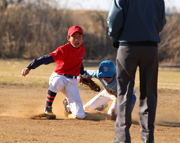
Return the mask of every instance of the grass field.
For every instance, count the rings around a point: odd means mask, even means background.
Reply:
[[[56,63],[54,63],[47,65],[42,65],[34,70],[31,70],[30,74],[26,76],[26,78],[21,75],[21,73],[22,69],[28,66],[30,62],[30,60],[22,60],[18,59],[2,60],[1,58],[0,63],[0,84],[7,85],[5,84],[16,85],[30,85],[37,86],[46,87],[50,86],[48,84],[49,78],[51,74],[54,70],[56,66]],[[180,90],[180,68],[172,69],[174,68],[159,68],[158,84],[158,88],[159,90],[168,89]],[[85,69],[90,69],[94,70],[98,69],[98,66],[99,62],[95,62],[91,61],[92,62],[84,62],[84,65]],[[138,70],[137,70],[135,82],[135,88],[139,88],[139,75]],[[98,82],[100,81],[95,81]]]

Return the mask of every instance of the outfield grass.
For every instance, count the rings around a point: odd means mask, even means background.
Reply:
[[[48,65],[42,65],[34,70],[31,70],[30,74],[25,77],[24,78],[21,74],[22,69],[26,67],[27,67],[30,62],[30,60],[24,60],[16,59],[4,60],[0,59],[0,84],[9,85],[13,84],[22,85],[29,85],[46,87],[50,86],[48,84],[49,78],[51,74],[54,70],[56,66],[56,63],[52,63]],[[158,84],[158,88],[159,90],[166,89],[180,90],[180,69],[171,69],[165,68],[167,69],[161,69],[160,67],[159,71]],[[135,88],[139,88],[139,75],[138,70],[137,70],[135,82]],[[98,64],[96,63],[94,67],[91,63],[91,66],[86,66],[86,64],[83,65],[85,65],[85,69],[90,69],[94,70],[98,69]],[[100,81],[96,80],[94,81],[98,82]]]

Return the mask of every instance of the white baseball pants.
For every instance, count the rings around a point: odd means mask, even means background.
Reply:
[[[71,112],[72,112],[73,117],[76,118],[83,119],[85,117],[85,113],[83,109],[83,106],[81,98],[79,94],[79,90],[77,82],[77,79],[73,78],[68,78],[62,75],[58,75],[57,73],[53,72],[50,77],[49,82],[49,86],[50,84],[49,90],[56,93],[59,91],[61,91],[65,96],[68,102],[69,107]]]
[[[116,97],[114,95],[110,94],[105,90],[107,89],[105,89],[89,101],[84,105],[84,110],[87,111],[94,110],[99,107],[103,105],[108,103],[109,101],[113,101],[108,111],[108,114],[111,115],[112,115],[111,113],[112,109],[114,109],[116,116],[117,114],[117,109],[116,104],[117,106],[116,102],[115,98],[116,100]]]

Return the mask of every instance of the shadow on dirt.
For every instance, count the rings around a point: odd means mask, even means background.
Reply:
[[[93,111],[91,112],[85,112],[86,116],[83,120],[90,120],[94,121],[107,120],[114,120],[111,116],[105,113],[97,112]],[[29,118],[31,119],[36,120],[64,120],[62,119],[58,119],[55,117],[57,116],[53,114],[49,114],[41,113],[43,114],[34,115]],[[68,115],[67,119],[75,119],[71,117],[73,116],[71,116],[69,117]],[[73,114],[69,114],[71,115]]]
[[[162,121],[160,122],[156,122],[155,125],[161,126],[174,127],[180,127],[180,123],[178,122],[170,122]]]
[[[160,122],[155,122],[155,125],[160,126],[173,127],[180,127],[180,123],[178,122],[170,122],[162,121],[158,121]],[[132,124],[139,125],[139,122],[137,121],[132,121]]]

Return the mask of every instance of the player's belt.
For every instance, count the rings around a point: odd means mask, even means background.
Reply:
[[[74,79],[75,78],[76,80],[77,76],[70,75],[64,74],[63,74],[65,77]]]

